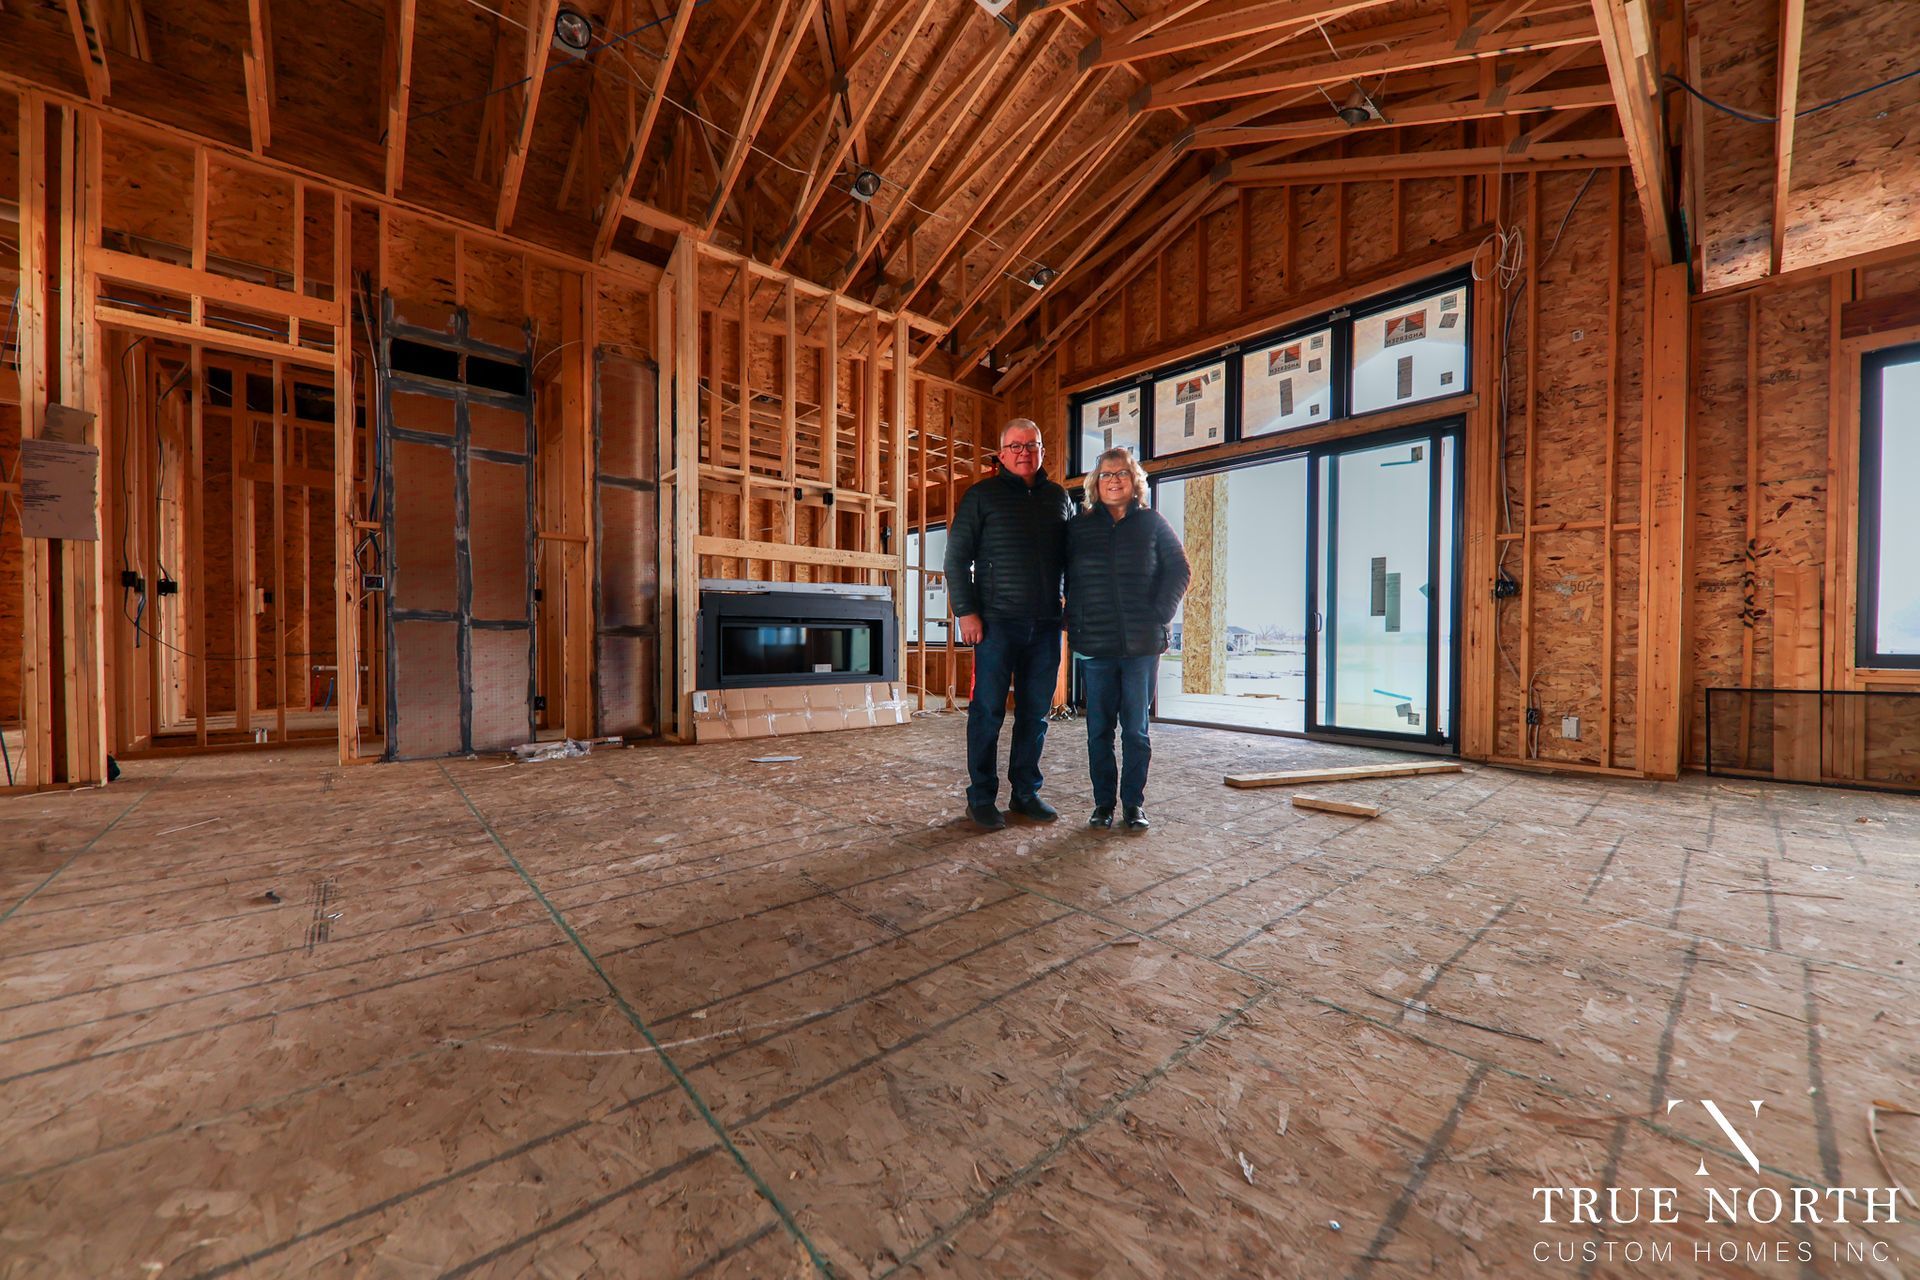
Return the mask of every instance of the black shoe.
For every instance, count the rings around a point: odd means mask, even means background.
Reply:
[[[995,805],[990,803],[984,806],[969,806],[967,812],[974,825],[984,831],[996,831],[1004,829],[1007,825],[1005,817]]]
[[[1018,814],[1032,821],[1044,823],[1050,823],[1056,821],[1059,815],[1054,807],[1035,795],[1023,798],[1015,798],[1009,806],[1009,812]]]
[[[1108,829],[1113,826],[1114,810],[1113,805],[1103,805],[1095,808],[1087,824],[1089,828]]]
[[[1148,829],[1150,824],[1144,812],[1143,806],[1135,805],[1126,805],[1124,809],[1124,819],[1126,828],[1131,831],[1140,831]]]

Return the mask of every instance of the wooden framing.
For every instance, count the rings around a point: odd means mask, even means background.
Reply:
[[[1774,184],[1770,244],[1770,274],[1777,275],[1782,271],[1790,207],[1791,172],[1795,141],[1796,114],[1799,108],[1799,81],[1806,12],[1806,0],[1781,0],[1778,84],[1776,104]]]
[[[1662,266],[1673,261],[1673,228],[1664,136],[1658,106],[1659,67],[1654,53],[1655,37],[1649,25],[1646,5],[1622,0],[1593,0],[1595,22],[1606,60],[1651,251]]]

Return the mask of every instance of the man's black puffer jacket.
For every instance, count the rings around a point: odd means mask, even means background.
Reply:
[[[944,566],[949,596],[955,617],[978,614],[988,619],[1057,621],[1060,616],[1066,526],[1074,511],[1065,489],[1047,477],[1044,469],[1037,472],[1031,486],[1004,470],[971,486],[962,498],[949,530]]]
[[[1115,658],[1161,654],[1170,646],[1169,624],[1190,582],[1191,570],[1182,545],[1169,523],[1159,513],[1135,503],[1125,518],[1116,522],[1102,504],[1082,513],[1070,523],[1068,535],[1067,630],[1072,652],[1089,657]]]

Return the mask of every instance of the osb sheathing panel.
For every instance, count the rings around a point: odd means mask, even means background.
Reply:
[[[1123,316],[1117,300],[1105,304],[1095,313],[1094,330],[1095,360],[1105,362],[1119,359],[1125,351],[1125,337],[1122,326]]]
[[[1890,297],[1920,291],[1920,255],[1866,268],[1860,271],[1860,286],[1858,295],[1861,299]]]
[[[387,217],[387,276],[379,283],[397,299],[404,317],[406,304],[423,304],[429,308],[450,308],[456,305],[456,262],[455,231],[434,222],[389,213]],[[423,321],[437,326],[437,318],[422,316]]]
[[[1198,262],[1197,242],[1190,231],[1175,238],[1162,255],[1162,263],[1168,277],[1164,295],[1167,299],[1167,322],[1169,335],[1176,338],[1196,332],[1199,326],[1197,299],[1201,283],[1197,278]],[[1090,364],[1097,367],[1099,363],[1097,352]]]
[[[1531,571],[1534,706],[1541,708],[1542,722],[1537,734],[1538,758],[1599,764],[1598,741],[1603,712],[1598,676],[1607,663],[1602,648],[1602,619],[1606,598],[1604,542],[1600,531],[1572,530],[1535,535]],[[1579,741],[1561,737],[1562,717],[1578,716],[1583,724]]]
[[[463,280],[466,307],[472,315],[516,325],[527,318],[526,260],[523,255],[470,239],[464,246]],[[558,341],[557,335],[549,335],[553,341]]]
[[[193,243],[194,191],[194,158],[190,149],[167,144],[153,135],[126,131],[109,125],[102,128],[102,172],[108,179],[104,185],[102,224],[105,231],[121,231],[188,251]]]
[[[1295,252],[1295,264],[1299,272],[1299,279],[1288,283],[1288,293],[1334,281],[1337,276],[1336,237],[1339,221],[1337,184],[1295,188],[1295,230],[1298,242]]]
[[[1759,278],[1769,270],[1773,188],[1774,130],[1770,126],[1742,121],[1690,101],[1687,110],[1704,112],[1704,209],[1699,232],[1703,250],[1703,288],[1710,290]],[[1698,32],[1701,90],[1715,99],[1767,116],[1776,110],[1779,12],[1777,0],[1697,0],[1688,6],[1689,26]],[[1813,101],[1803,93],[1802,103]]]
[[[1694,667],[1692,755],[1698,761],[1704,753],[1704,690],[1715,685],[1767,687],[1773,683],[1772,589],[1774,569],[1784,565],[1824,569],[1826,561],[1829,324],[1827,284],[1823,279],[1804,287],[1695,306],[1697,348],[1694,357]],[[1749,382],[1750,359],[1758,380]]]
[[[1200,226],[1207,250],[1206,298],[1209,322],[1234,315],[1239,307],[1240,249],[1238,208],[1230,203],[1225,209],[1202,220]]]
[[[1246,192],[1250,219],[1249,234],[1253,247],[1250,259],[1252,274],[1248,290],[1249,303],[1256,308],[1271,305],[1287,294],[1291,284],[1286,278],[1287,238],[1296,233],[1288,224],[1288,188],[1256,188]]]
[[[224,163],[216,157],[209,162],[207,178],[207,249],[209,256],[229,258],[291,274],[294,268],[293,182],[260,170]]]
[[[1135,274],[1122,289],[1130,309],[1132,326],[1127,338],[1127,350],[1142,350],[1156,345],[1160,338],[1156,303],[1157,295],[1157,279],[1152,270]]]
[[[386,36],[383,10],[374,6],[330,5],[321,21],[280,20],[272,24],[273,63],[276,98],[272,108],[276,117],[297,112],[304,119],[347,136],[373,138],[381,136],[385,100],[379,80],[382,51]]]
[[[1920,239],[1920,139],[1914,126],[1920,104],[1920,81],[1909,79],[1796,123],[1784,267],[1791,270]],[[1801,108],[1821,104],[1911,69],[1920,44],[1909,6],[1853,0],[1808,6],[1799,89]]]
[[[1600,520],[1606,515],[1607,482],[1604,439],[1613,352],[1608,333],[1612,209],[1598,176],[1587,189],[1550,259],[1546,256],[1554,234],[1581,189],[1585,174],[1542,174],[1540,204],[1541,243],[1531,247],[1540,260],[1538,272],[1540,332],[1534,432],[1535,524]]]
[[[1388,181],[1343,184],[1335,196],[1345,195],[1344,231],[1346,239],[1346,261],[1349,272],[1359,272],[1395,255],[1395,183]],[[1356,158],[1363,156],[1390,156],[1394,153],[1384,138],[1361,138],[1349,144],[1349,154]]]
[[[652,351],[651,334],[653,298],[651,293],[636,286],[599,276],[595,287],[594,316],[597,340],[604,345],[617,348],[627,355],[650,355]]]

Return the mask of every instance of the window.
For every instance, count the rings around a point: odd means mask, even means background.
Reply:
[[[911,530],[907,535],[906,554],[908,568],[906,638],[910,643],[922,640],[921,616],[925,618],[925,642],[931,644],[945,644],[948,639],[948,600],[943,566],[947,539],[946,526],[937,526],[926,531],[925,575],[920,572],[920,532]],[[925,615],[912,602],[920,600]]]
[[[1911,553],[1920,543],[1920,506],[1913,497],[1920,489],[1920,343],[1869,353],[1863,360],[1861,386],[1862,438],[1860,465],[1860,573],[1856,661],[1862,667],[1920,667],[1920,564]]]
[[[1225,443],[1228,438],[1228,406],[1226,362],[1222,360],[1160,378],[1154,384],[1153,417],[1153,456],[1157,458]]]
[[[1332,327],[1286,338],[1241,356],[1241,438],[1246,438],[1324,423],[1335,417],[1332,403],[1334,355]]]
[[[1142,391],[1138,386],[1099,393],[1082,401],[1078,410],[1079,427],[1076,435],[1072,474],[1082,474],[1101,453],[1110,448],[1127,447],[1140,457],[1143,440],[1142,407]]]
[[[1383,307],[1352,321],[1351,412],[1360,414],[1465,391],[1467,379],[1467,289],[1464,282],[1448,290]]]
[[[1069,402],[1071,429],[1068,476],[1082,476],[1105,449],[1124,445],[1141,458],[1162,460],[1227,444],[1321,426],[1360,415],[1461,395],[1469,391],[1471,279],[1463,269],[1357,305],[1294,321],[1291,329],[1262,335],[1120,383],[1076,394]]]

